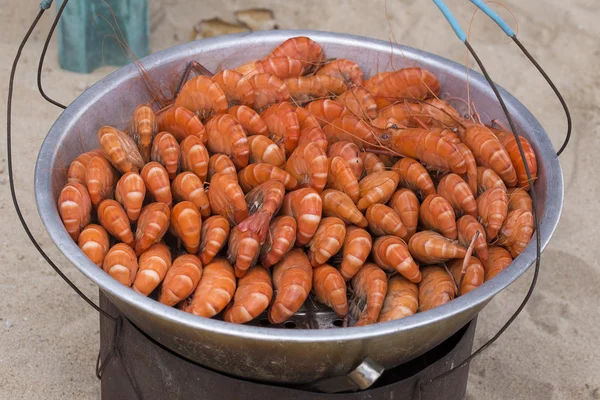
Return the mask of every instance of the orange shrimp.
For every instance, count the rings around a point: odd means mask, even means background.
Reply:
[[[477,195],[477,164],[474,156],[470,149],[466,145],[462,143],[456,143],[457,149],[458,149],[466,163],[466,173],[464,177],[473,195]]]
[[[362,87],[355,87],[347,90],[338,96],[336,100],[345,106],[349,111],[349,112],[358,117],[365,120],[370,120],[376,118],[377,114],[377,105],[374,98],[369,91]]]
[[[312,287],[317,301],[324,304],[333,309],[336,314],[343,318],[348,314],[348,303],[346,295],[346,284],[344,279],[338,270],[328,264],[324,264],[315,268],[313,271],[313,280]]]
[[[418,299],[418,286],[400,275],[394,275],[389,279],[387,292],[379,318],[378,322],[384,322],[399,319],[413,315],[417,312],[419,304]]]
[[[172,181],[171,188],[172,194],[175,201],[191,201],[199,211],[202,217],[207,219],[211,214],[211,210],[209,200],[201,180],[198,176],[191,172],[182,172]]]
[[[442,262],[454,258],[464,258],[467,250],[455,241],[447,238],[433,231],[421,231],[412,236],[408,243],[408,247],[411,254],[417,261],[428,264],[433,264]]]
[[[337,101],[329,99],[318,99],[312,101],[306,105],[304,109],[310,115],[319,123],[321,127],[324,127],[335,120],[345,115],[349,114],[349,110],[342,104]]]
[[[200,138],[203,144],[206,144],[208,137],[204,126],[198,117],[191,111],[184,107],[174,107],[174,106],[157,116],[158,126],[158,131],[166,131],[172,134],[178,142],[180,142],[189,136],[196,136]]]
[[[248,142],[250,151],[249,163],[264,163],[271,164],[278,167],[282,167],[285,163],[286,160],[284,151],[266,136],[255,135],[248,138]]]
[[[178,174],[180,166],[180,147],[174,136],[167,132],[160,132],[154,139],[152,143],[151,160],[159,163],[164,166],[168,173],[169,179],[174,179],[177,174]],[[200,144],[202,140],[196,137],[194,137]]]
[[[301,61],[304,68],[303,74],[306,74],[321,66],[325,57],[323,49],[319,44],[307,37],[300,36],[288,39],[276,47],[266,58],[281,57],[287,57],[292,59]]]
[[[197,253],[200,242],[201,222],[202,224],[201,216],[195,204],[189,201],[182,201],[174,206],[171,212],[171,221],[170,225],[171,231],[175,236],[181,239],[185,248],[188,253]]]
[[[452,172],[461,175],[467,173],[467,164],[458,146],[449,139],[445,132],[452,133],[438,128],[429,130],[418,128],[411,129],[403,129],[393,130],[391,134],[385,133],[381,135],[382,141],[385,145],[389,144],[392,150],[403,156],[419,160],[428,167],[439,170]]]
[[[485,230],[481,224],[473,217],[469,215],[465,215],[457,220],[457,224],[458,240],[461,245],[467,248],[470,244],[474,235],[479,231],[479,235],[474,244],[474,251],[481,260],[487,259],[488,255],[488,248]]]
[[[67,174],[67,183],[79,183],[85,185],[85,181],[87,165],[90,159],[95,156],[103,156],[102,150],[96,149],[79,155],[76,159],[72,161],[69,167]]]
[[[133,139],[123,132],[109,126],[102,126],[98,132],[98,140],[101,149],[107,160],[118,170],[123,173],[132,171],[137,172],[144,166],[144,162]]]
[[[510,252],[512,257],[516,258],[527,246],[533,235],[534,229],[534,219],[531,211],[523,209],[518,209],[509,211],[502,227],[498,235],[498,240],[496,244],[505,246]]]
[[[425,229],[438,231],[446,237],[450,239],[456,239],[457,237],[456,217],[451,204],[446,199],[439,195],[430,195],[425,198],[419,209],[419,218],[421,223]]]
[[[204,266],[200,281],[194,293],[190,304],[185,307],[183,311],[202,317],[210,318],[216,315],[220,312],[229,304],[233,297],[236,289],[236,280],[232,266],[224,259],[219,258],[215,258],[212,262]]]
[[[313,276],[313,269],[308,258],[301,249],[294,249],[283,256],[283,257],[273,268],[273,285],[276,292],[276,297],[270,307],[268,316],[269,320],[272,324],[283,323],[299,310],[311,291]]]
[[[317,128],[321,127],[321,125],[315,116],[304,108],[300,107],[295,108],[298,118],[299,125],[301,131],[306,129],[313,128]],[[330,101],[332,100],[327,100]]]
[[[170,249],[163,243],[156,243],[140,255],[138,262],[139,268],[132,286],[133,290],[145,296],[150,295],[163,280],[171,266],[172,261]]]
[[[169,306],[173,306],[190,296],[197,287],[202,275],[202,265],[200,261],[196,256],[189,254],[185,254],[178,257],[173,261],[171,266],[168,270],[161,286],[158,301]]]
[[[109,199],[101,202],[98,207],[97,210],[98,219],[100,223],[110,234],[131,247],[134,247],[135,241],[127,215],[119,203],[114,200]]]
[[[341,141],[331,144],[327,150],[327,157],[332,158],[338,156],[344,159],[348,164],[351,168],[356,178],[356,179],[360,179],[362,175],[364,166],[362,158],[360,156],[360,152],[358,146],[351,142],[344,141]]]
[[[340,58],[327,63],[316,72],[316,75],[331,75],[345,82],[347,86],[352,87],[352,86],[359,87],[363,85],[364,79],[362,69],[354,62],[344,58]]]
[[[400,189],[394,193],[394,194],[388,203],[391,207],[400,217],[402,222],[406,228],[408,238],[415,234],[417,229],[419,218],[419,201],[416,195],[410,189]]]
[[[293,248],[295,243],[297,226],[296,221],[292,216],[279,216],[272,220],[269,226],[269,231],[266,240],[261,249],[260,256],[260,262],[266,269],[275,264],[288,252]]]
[[[316,99],[339,95],[347,90],[347,86],[341,79],[328,75],[315,75],[311,76],[305,76],[288,78],[283,80],[293,101],[297,103],[302,104],[310,101]]]
[[[354,295],[349,306],[349,312],[357,321],[354,326],[361,326],[376,323],[379,317],[388,288],[386,275],[379,267],[372,263],[367,263],[362,267],[352,279],[352,286]]]
[[[208,173],[209,155],[206,148],[198,137],[191,136],[181,141],[181,167],[183,171],[192,171],[202,182],[206,181]]]
[[[285,193],[285,189],[284,184],[277,180],[268,180],[250,191],[246,194],[245,199],[248,206],[249,214],[253,214],[262,212],[269,214],[268,218],[276,214],[280,209]]]
[[[360,197],[359,183],[350,166],[342,157],[337,156],[328,159],[328,171],[326,187],[341,191],[349,197],[353,203],[357,203]]]
[[[150,160],[150,151],[153,139],[157,132],[157,124],[156,117],[151,107],[141,103],[134,111],[130,126],[130,134],[133,140],[136,144],[144,162],[145,163]]]
[[[282,169],[270,164],[260,163],[256,164],[251,164],[241,170],[238,176],[239,183],[244,192],[248,192],[259,185],[269,180],[277,180],[283,183],[287,190],[293,190],[297,188],[298,184],[297,180],[294,178],[287,172]]]
[[[388,235],[376,238],[373,243],[372,252],[373,258],[376,264],[385,271],[399,273],[412,282],[417,283],[421,280],[421,273],[418,266],[413,259],[405,242],[396,236]]]
[[[374,172],[379,172],[384,171],[387,169],[385,165],[381,159],[373,153],[367,152],[359,152],[359,156],[363,163],[363,170],[364,176]]]
[[[393,235],[398,237],[405,241],[409,240],[408,230],[395,210],[383,204],[375,203],[368,207],[365,213],[366,220],[368,221],[369,228],[372,234],[376,236]]]
[[[423,165],[417,161],[408,157],[400,159],[392,168],[392,171],[397,172],[400,178],[399,185],[417,192],[422,198],[437,193],[433,181],[431,177]]]
[[[486,231],[487,240],[490,241],[495,239],[503,224],[506,218],[508,210],[508,198],[506,192],[500,188],[493,188],[487,190],[477,198],[476,202],[478,207],[479,219]]]
[[[512,132],[491,128],[490,129],[496,136],[502,145],[506,150],[516,171],[518,181],[517,186],[528,190],[530,187],[525,168],[525,165],[522,158],[516,141]],[[533,182],[536,180],[537,174],[537,162],[534,150],[529,141],[521,135],[519,139],[524,152]]]
[[[297,223],[297,227],[296,246],[301,247],[305,246],[311,239],[317,230],[321,219],[322,211],[322,200],[318,193],[313,188],[301,188],[286,194],[282,203],[281,214],[291,216],[295,218]]]
[[[148,190],[155,200],[164,203],[170,208],[172,204],[172,193],[170,187],[169,175],[165,168],[160,164],[156,162],[150,162],[144,166],[140,174]]]
[[[248,142],[244,129],[234,117],[228,114],[223,114],[215,117],[208,121],[206,128],[208,136],[207,148],[212,153],[226,154],[230,157],[236,167],[240,169],[248,165],[249,155],[250,154]]]
[[[222,173],[227,174],[237,181],[237,171],[235,166],[229,157],[225,155],[221,154],[213,154],[209,159],[208,172],[207,178],[210,182],[212,178],[216,173]]]
[[[459,176],[455,174],[448,174],[439,181],[437,189],[437,193],[442,197],[448,201],[454,210],[455,215],[460,216],[467,214],[477,218],[477,206],[475,198],[468,184]]]
[[[134,172],[128,172],[121,177],[117,183],[115,191],[115,199],[122,205],[126,212],[130,222],[135,223],[138,218],[142,208],[146,193],[146,186],[141,176]]]
[[[532,200],[530,196],[527,191],[521,188],[513,188],[508,190],[507,194],[508,196],[508,211],[520,209],[527,210],[531,212],[533,211],[533,207]]]
[[[224,315],[224,320],[233,323],[242,324],[253,320],[266,310],[273,296],[273,291],[271,278],[269,273],[263,266],[257,265],[250,268],[247,273],[243,277],[239,279],[238,284],[233,301],[225,310]]]
[[[320,194],[322,201],[322,210],[323,216],[341,218],[345,223],[354,224],[361,227],[366,227],[368,223],[365,217],[355,205],[351,198],[348,195],[341,191],[332,189],[327,189]]]
[[[386,129],[395,124],[399,127],[421,127],[423,124],[427,126],[430,119],[424,114],[422,109],[419,104],[407,102],[401,102],[397,103],[394,103],[379,110],[374,118],[371,122],[373,125],[381,129]]]
[[[260,135],[267,136],[269,133],[267,126],[263,120],[257,112],[251,108],[247,106],[243,105],[239,105],[230,108],[228,112],[231,115],[239,122],[246,132],[248,136],[256,135]]]
[[[78,245],[80,248],[89,259],[98,266],[102,267],[104,259],[110,247],[110,240],[107,231],[102,226],[94,224],[88,224],[81,232],[78,239]]]
[[[298,141],[297,146],[307,145],[309,143],[313,142],[321,148],[323,152],[326,152],[328,144],[327,139],[322,129],[318,126],[301,129],[300,134]]]
[[[213,81],[219,86],[225,95],[228,102],[229,106],[234,106],[238,104],[248,106],[253,104],[255,99],[254,90],[247,76],[245,76],[234,70],[223,70],[212,77]]]
[[[419,285],[419,297],[420,311],[425,311],[442,305],[454,299],[455,295],[455,287],[452,277],[447,273],[445,269],[437,266],[426,266],[421,269],[423,277]]]
[[[198,257],[199,257],[203,264],[209,264],[213,259],[225,245],[228,239],[230,232],[230,225],[226,218],[219,215],[214,215],[203,221],[201,231]]]
[[[217,173],[212,177],[208,192],[208,197],[213,214],[219,214],[226,218],[231,225],[236,225],[248,217],[248,210],[243,192],[236,179],[233,179],[230,175],[222,173]]]
[[[300,134],[300,129],[298,117],[296,110],[289,102],[281,102],[271,106],[259,115],[267,126],[269,133],[269,138],[284,150],[288,158],[297,146],[298,141]]]
[[[175,100],[174,107],[184,107],[192,111],[198,115],[200,119],[205,119],[215,114],[223,114],[227,113],[228,107],[227,97],[217,82],[207,76],[199,75],[186,82],[181,89]]]
[[[470,257],[469,262],[467,265],[462,284],[459,289],[458,295],[463,295],[475,289],[483,284],[484,280],[484,267],[481,261],[475,257]],[[459,285],[461,278],[464,259],[455,259],[447,262],[447,266],[453,277],[456,284]]]
[[[319,193],[323,190],[327,182],[328,170],[328,164],[326,155],[318,145],[314,143],[310,143],[306,145],[297,147],[288,159],[285,165],[285,170],[294,178],[298,181],[300,187],[308,187],[312,188]]]
[[[438,94],[440,90],[440,84],[435,75],[427,70],[420,68],[404,68],[384,75],[382,79],[378,78],[372,78],[364,82],[365,88],[372,92],[378,98],[378,104],[379,108],[388,105],[401,98],[424,99]]]
[[[343,115],[325,126],[323,130],[330,144],[339,141],[349,141],[354,143],[361,149],[373,147],[379,145],[379,141],[377,137],[380,136],[378,130],[363,120],[353,115]]]
[[[435,127],[452,128],[457,130],[461,127],[461,123],[463,119],[457,111],[449,103],[438,98],[434,97],[426,100],[420,104],[422,112],[431,118],[430,125]]]
[[[357,204],[358,210],[366,210],[371,204],[378,203],[385,203],[390,199],[397,187],[399,182],[399,176],[396,172],[390,171],[371,173],[359,181],[359,188],[360,198]]]
[[[348,226],[346,232],[342,249],[342,262],[340,266],[340,273],[346,281],[350,280],[362,268],[372,249],[372,239],[370,234],[364,229],[354,226]]]
[[[507,190],[506,186],[504,182],[491,168],[481,166],[477,166],[477,194],[480,195],[487,190],[493,188],[497,187],[502,189],[505,191]]]
[[[265,73],[273,75],[283,80],[284,79],[292,77],[297,77],[303,75],[304,71],[304,65],[302,61],[295,59],[289,58],[286,56],[279,56],[275,57],[268,57],[262,60],[255,61],[253,66],[254,70],[247,71],[250,76],[256,73]]]
[[[308,245],[308,255],[312,265],[314,267],[324,264],[342,248],[344,238],[346,234],[345,222],[340,219],[335,217],[326,217],[321,219],[317,230]]]
[[[497,275],[503,270],[511,264],[513,260],[510,253],[505,249],[501,247],[497,246],[489,246],[489,257],[483,263],[485,272],[484,281],[485,283]]]
[[[468,126],[467,129],[459,132],[462,141],[472,152],[476,160],[478,165],[489,167],[500,176],[507,186],[512,187],[518,183],[517,174],[512,162],[509,154],[498,139],[490,129],[482,125],[473,124]]]
[[[130,288],[135,279],[138,269],[138,264],[136,255],[130,246],[123,243],[118,243],[111,247],[103,261],[103,270],[120,283]]]
[[[114,188],[116,179],[116,175],[109,162],[102,156],[92,156],[87,165],[85,180],[88,193],[93,205],[97,207],[102,200],[111,199],[114,197]]]
[[[290,95],[286,86],[282,80],[272,75],[264,73],[258,73],[249,78],[251,84],[255,95],[255,99],[252,107],[255,111],[260,112],[273,104],[288,101],[290,100]]]
[[[138,222],[135,234],[136,241],[135,246],[136,253],[140,255],[153,245],[153,244],[161,241],[168,230],[170,223],[170,219],[171,213],[169,208],[163,203],[158,202],[149,204],[142,209]]]
[[[227,255],[228,260],[234,267],[236,277],[241,278],[246,274],[247,270],[256,264],[260,252],[261,244],[261,239],[258,232],[245,226],[240,228],[244,222],[251,218],[256,219],[250,217],[232,229],[230,234]],[[268,217],[261,220],[259,229],[266,225],[268,229]],[[267,214],[256,214],[260,218]],[[249,224],[252,225],[259,225],[257,224]]]

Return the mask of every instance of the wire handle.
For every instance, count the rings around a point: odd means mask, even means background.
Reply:
[[[470,0],[471,2],[492,19],[508,36],[512,38],[516,35],[507,23],[494,11],[481,0]]]

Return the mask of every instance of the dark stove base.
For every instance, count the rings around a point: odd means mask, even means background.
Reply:
[[[101,388],[102,400],[135,400],[137,396],[124,366],[126,366],[142,400],[186,399],[221,400],[235,399],[246,400],[279,399],[302,400],[329,400],[333,399],[356,400],[398,399],[409,400],[461,400],[465,398],[469,365],[447,377],[426,386],[419,397],[417,381],[430,379],[457,364],[471,353],[476,323],[475,319],[453,336],[440,345],[414,360],[385,372],[369,390],[352,393],[332,394],[316,393],[300,389],[257,383],[230,377],[195,364],[175,354],[154,341],[124,318],[119,340],[119,348],[123,359],[111,357],[102,373]],[[114,323],[102,316],[100,322],[102,361],[109,355],[114,329]],[[101,307],[113,315],[121,314],[104,295],[100,293]]]

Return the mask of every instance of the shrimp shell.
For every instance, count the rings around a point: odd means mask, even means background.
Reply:
[[[265,163],[274,165],[281,168],[285,163],[286,160],[284,151],[280,148],[271,140],[265,136],[256,135],[248,138],[249,147],[250,149],[250,163]]]
[[[466,174],[464,175],[465,179],[468,184],[471,191],[473,195],[477,195],[477,164],[474,156],[470,149],[466,145],[462,143],[457,143],[456,146],[465,161],[466,165]]]
[[[109,250],[104,259],[103,266],[102,265],[103,270],[120,283],[130,288],[135,279],[138,269],[138,264],[136,255],[130,246],[123,243],[117,243]]]
[[[303,108],[323,127],[331,123],[335,120],[349,113],[349,110],[342,104],[337,101],[329,99],[319,99],[311,101]]]
[[[262,60],[255,61],[255,68],[258,73],[266,73],[277,77],[282,80],[288,78],[301,76],[304,72],[304,64],[302,61],[284,56],[279,56],[275,57],[268,57]]]
[[[252,108],[258,112],[262,111],[270,105],[290,100],[290,95],[286,86],[282,80],[272,75],[264,73],[258,73],[249,78],[249,80],[253,88],[255,95],[255,99]]]
[[[127,215],[119,203],[114,200],[109,199],[101,202],[98,207],[97,210],[98,219],[100,223],[110,234],[131,247],[134,247],[135,241]]]
[[[130,124],[130,133],[133,140],[136,144],[144,162],[145,163],[150,160],[150,151],[153,139],[157,132],[157,124],[156,117],[151,107],[141,104],[134,110],[133,117]]]
[[[337,156],[328,159],[328,171],[326,188],[331,188],[342,192],[348,196],[353,203],[357,203],[360,197],[359,183],[351,168],[348,164],[342,157]]]
[[[400,275],[393,275],[388,282],[388,289],[379,318],[378,322],[384,322],[399,319],[413,315],[417,312],[419,304],[418,299],[418,286]]]
[[[237,278],[241,278],[246,275],[247,270],[256,264],[260,252],[261,244],[259,234],[255,231],[251,229],[240,229],[241,224],[232,229],[230,234],[227,255],[228,261],[235,267],[235,274]],[[268,228],[268,218],[265,221]]]
[[[246,193],[263,183],[269,180],[277,180],[283,183],[287,190],[293,190],[297,188],[298,182],[287,172],[282,169],[270,164],[262,163],[251,164],[240,171],[238,177],[240,186]]]
[[[498,239],[497,244],[506,247],[510,252],[512,257],[515,258],[524,251],[533,235],[534,229],[534,219],[531,211],[523,209],[518,209],[509,211],[502,227],[498,235]]]
[[[164,243],[156,243],[140,255],[138,262],[139,268],[132,286],[133,290],[145,296],[150,295],[163,280],[168,271],[171,267],[172,260],[169,248]]]
[[[201,229],[200,242],[198,256],[204,265],[211,262],[213,259],[225,245],[229,237],[230,231],[230,225],[226,218],[219,215],[214,215],[203,221]]]
[[[395,212],[399,215],[402,222],[405,226],[407,230],[407,234],[408,238],[415,234],[417,229],[419,218],[419,201],[416,195],[410,189],[400,189],[394,193],[394,194],[388,203]]]
[[[479,235],[474,244],[474,250],[480,260],[485,260],[488,256],[488,248],[485,230],[481,224],[473,217],[469,215],[465,215],[457,220],[458,242],[466,248],[468,248],[474,235],[479,231]]]
[[[220,312],[229,304],[233,297],[236,289],[236,280],[232,266],[224,259],[220,258],[215,258],[212,262],[204,266],[203,272],[190,304],[185,307],[183,311],[202,317],[210,318],[216,315]]]
[[[171,133],[179,143],[189,136],[198,136],[204,145],[208,139],[205,128],[199,118],[191,111],[184,107],[176,107],[174,106],[157,116],[158,126],[158,131],[165,131]]]
[[[490,128],[490,129],[496,136],[502,145],[506,150],[517,173],[517,186],[528,190],[530,187],[525,168],[525,165],[522,158],[516,141],[512,132],[503,131],[498,129]],[[533,182],[535,182],[537,175],[537,162],[535,153],[529,141],[521,135],[519,139],[524,152]]]
[[[327,150],[327,157],[332,158],[338,156],[344,159],[348,164],[352,170],[356,178],[356,179],[360,179],[363,173],[363,166],[364,166],[362,158],[360,156],[360,152],[358,146],[351,142],[344,141],[340,141],[335,143],[331,144]]]
[[[104,259],[110,247],[110,240],[107,231],[102,226],[94,224],[88,224],[81,232],[78,239],[78,245],[80,248],[89,259],[98,266],[102,267]]]
[[[87,165],[90,159],[95,156],[100,156],[104,157],[102,150],[96,149],[79,155],[76,159],[72,161],[69,167],[67,174],[67,183],[79,183],[85,186],[86,173]]]
[[[368,207],[365,213],[366,220],[368,221],[369,228],[372,234],[376,236],[393,235],[398,237],[405,241],[409,240],[408,230],[395,210],[383,204],[375,203]]]
[[[263,212],[269,214],[269,218],[273,215],[277,214],[281,206],[285,193],[285,189],[284,184],[277,180],[269,180],[256,187],[246,194],[245,198],[248,205],[249,213],[251,215],[256,213]]]
[[[142,177],[138,173],[132,172],[128,172],[121,177],[117,183],[115,190],[115,199],[122,205],[126,212],[130,222],[135,223],[138,218],[142,208],[146,193],[146,186]]]
[[[320,196],[314,189],[308,188],[301,188],[286,194],[283,201],[281,211],[281,215],[289,215],[295,218],[297,223],[297,229],[296,246],[301,247],[305,246],[311,239],[318,228],[322,213],[322,201]]]
[[[214,81],[221,89],[225,95],[228,102],[229,106],[234,106],[237,104],[248,106],[253,104],[255,99],[254,90],[247,77],[234,70],[224,70],[211,77]]]
[[[502,189],[505,191],[507,190],[506,186],[504,182],[491,168],[481,166],[477,166],[477,194],[480,195],[487,190],[497,187]]]
[[[485,272],[484,281],[485,283],[497,275],[511,264],[513,260],[509,251],[501,247],[495,246],[489,246],[489,257],[483,263]]]
[[[206,148],[198,137],[191,136],[181,141],[181,169],[184,171],[192,171],[202,182],[206,181],[208,173],[209,155]]]
[[[259,115],[267,126],[269,133],[269,138],[284,150],[286,157],[289,157],[297,146],[298,141],[300,134],[300,129],[298,117],[296,110],[289,102],[281,102],[271,106]]]
[[[288,252],[293,248],[295,243],[297,226],[296,221],[292,216],[279,216],[271,221],[268,234],[266,240],[261,249],[260,256],[260,260],[262,265],[267,268],[275,264]]]
[[[398,173],[400,180],[399,182],[400,186],[416,191],[422,198],[437,193],[435,186],[431,177],[423,165],[416,160],[406,157],[401,159],[392,167],[392,171]]]
[[[228,322],[240,324],[246,323],[258,317],[262,312],[266,310],[273,296],[273,291],[271,278],[268,271],[259,264],[250,268],[246,274],[238,280],[238,284],[233,301],[225,310],[224,315],[224,320]]]
[[[310,187],[319,193],[323,190],[327,182],[328,166],[327,157],[320,147],[315,143],[309,143],[309,144],[297,147],[288,159],[285,165],[285,170],[294,178],[298,181],[300,187]]]
[[[323,49],[319,44],[307,37],[301,36],[288,39],[276,47],[266,58],[281,57],[287,57],[292,59],[301,61],[304,67],[303,73],[306,74],[317,68],[322,64],[325,57]]]
[[[490,241],[495,239],[503,224],[506,218],[508,210],[508,198],[506,192],[500,188],[493,188],[487,190],[476,199],[479,215],[479,219],[486,231],[487,240]]]
[[[136,254],[140,255],[153,245],[153,244],[161,241],[169,229],[171,213],[169,208],[163,203],[157,203],[151,203],[143,208],[139,218],[135,234],[136,241],[135,246]]]
[[[390,272],[398,272],[411,282],[418,283],[421,279],[421,273],[418,266],[413,259],[405,242],[401,239],[395,236],[388,235],[376,238],[373,243],[372,252],[373,258],[377,265],[384,270]]]
[[[201,216],[195,204],[189,201],[182,201],[174,206],[171,212],[171,221],[170,226],[172,233],[182,241],[185,248],[188,253],[196,253],[199,247],[200,241],[201,224],[202,224]]]
[[[454,299],[455,295],[455,287],[452,277],[443,268],[436,266],[427,266],[422,268],[422,273],[423,277],[419,285],[419,297],[420,311],[425,311],[442,305]]]
[[[420,221],[425,229],[438,231],[446,237],[450,239],[457,239],[456,217],[451,204],[446,199],[439,195],[431,195],[426,197],[420,207],[419,214]]]
[[[385,171],[383,172],[373,173],[360,180],[359,187],[360,198],[357,204],[358,210],[364,210],[374,203],[386,203],[391,197],[398,186],[399,176],[396,172],[390,171]]]
[[[161,286],[158,301],[169,306],[173,306],[189,297],[197,287],[202,275],[202,265],[200,261],[196,256],[189,254],[185,254],[178,257],[173,261],[171,266],[168,270]]]
[[[237,181],[237,171],[235,166],[229,157],[225,155],[221,154],[214,154],[209,158],[208,173],[208,181],[211,181],[212,177],[217,173],[222,173],[227,174]]]
[[[317,230],[308,245],[308,255],[312,266],[316,267],[325,263],[342,248],[344,238],[346,234],[345,222],[340,219],[335,217],[327,217],[321,219]]]
[[[213,214],[219,214],[226,218],[231,225],[236,225],[248,217],[248,210],[243,192],[236,179],[233,179],[230,175],[222,173],[217,173],[212,177],[208,192],[208,197]]]
[[[476,218],[478,216],[477,211],[477,206],[475,198],[468,184],[459,176],[455,174],[448,174],[442,178],[438,184],[437,191],[438,194],[449,202],[457,216],[467,214]]]
[[[322,210],[323,216],[340,218],[342,220],[346,223],[353,224],[362,227],[366,227],[368,223],[365,217],[355,205],[351,198],[348,195],[341,191],[332,189],[327,189],[320,194],[322,201]]]
[[[338,96],[336,100],[345,106],[349,111],[349,112],[358,117],[367,121],[376,118],[377,114],[377,105],[371,93],[363,87],[355,87],[347,90]]]
[[[370,234],[364,229],[354,226],[348,226],[346,232],[342,249],[342,262],[340,266],[340,272],[346,281],[350,280],[362,268],[372,249],[372,239]]]
[[[354,86],[358,87],[362,86],[364,81],[362,69],[357,64],[350,60],[342,58],[339,58],[326,64],[317,71],[315,75],[330,75],[342,80],[350,87]]]
[[[387,291],[387,279],[385,273],[373,263],[366,263],[352,279],[352,286],[355,296],[351,301],[349,308],[350,313],[358,320],[354,326],[361,326],[375,323],[379,317]]]
[[[240,169],[248,165],[249,156],[250,152],[247,138],[244,129],[234,117],[228,114],[223,114],[215,117],[208,121],[206,128],[208,135],[207,149],[212,153],[226,154],[230,157],[236,167]]]
[[[396,99],[404,98],[421,99],[421,100],[438,94],[440,89],[440,84],[435,75],[427,70],[420,68],[404,68],[384,75],[383,78],[371,78],[364,83],[365,88],[369,90],[378,97],[383,97],[386,101],[377,103],[379,107],[390,104]]]
[[[374,154],[369,152],[359,152],[359,156],[363,163],[363,167],[364,171],[363,172],[365,176],[371,173],[377,172],[381,172],[387,170],[386,166],[380,158]]]
[[[301,131],[311,128],[320,128],[321,125],[315,116],[304,108],[300,107],[295,108],[297,114],[300,128]],[[330,101],[332,100],[327,100]]]
[[[313,283],[312,285],[317,301],[324,304],[333,309],[336,314],[341,317],[345,317],[348,312],[348,303],[346,295],[346,284],[344,279],[338,271],[333,267],[327,264],[324,264],[313,269]]]
[[[484,267],[481,261],[477,258],[472,256],[469,260],[463,280],[462,284],[459,289],[458,295],[463,295],[475,289],[484,283]],[[457,286],[459,283],[461,278],[464,259],[455,259],[447,262],[447,266],[453,277]]]
[[[258,135],[267,136],[269,132],[266,124],[257,112],[251,108],[247,106],[243,105],[239,105],[230,108],[228,112],[231,115],[240,123],[246,132],[247,136]]]
[[[341,79],[328,75],[315,75],[311,76],[305,76],[288,78],[283,80],[293,101],[302,104],[310,101],[314,99],[330,97],[339,95],[347,90],[347,86]]]
[[[167,132],[160,132],[153,140],[151,154],[151,160],[159,163],[164,166],[168,173],[169,179],[174,179],[179,171],[180,163],[180,147],[174,136]],[[201,139],[196,137],[196,140],[201,143]]]
[[[412,236],[408,243],[409,250],[414,259],[426,264],[433,264],[442,262],[454,258],[464,258],[466,255],[466,249],[453,240],[447,238],[433,231],[421,231]]]
[[[197,208],[204,219],[211,215],[211,209],[207,194],[202,183],[202,182],[198,176],[191,172],[182,172],[171,182],[171,189],[173,197],[176,201],[191,201]]]
[[[172,195],[168,173],[162,165],[156,162],[150,162],[144,166],[140,174],[148,190],[157,202],[161,202],[165,204],[170,208],[172,204]]]
[[[104,199],[112,199],[114,195],[114,189],[116,178],[115,174],[109,162],[102,156],[92,156],[87,165],[85,179],[86,185],[91,202],[96,208]]]
[[[118,170],[123,173],[132,171],[137,172],[144,166],[144,162],[133,139],[123,132],[109,126],[102,126],[98,132],[98,140],[101,149],[107,160]]]
[[[530,196],[526,190],[521,188],[513,188],[508,190],[507,194],[508,196],[508,211],[519,209],[527,210],[533,213],[533,205],[532,200]]]
[[[379,130],[371,126],[363,120],[353,115],[342,115],[341,117],[334,120],[329,124],[326,125],[323,129],[329,143],[334,143],[338,141],[348,141],[354,143],[361,149],[375,147],[379,146]]]
[[[175,100],[174,106],[178,107],[182,106],[196,113],[200,119],[204,119],[216,114],[223,114],[227,113],[228,107],[227,97],[217,82],[210,78],[205,76],[200,75],[191,79],[184,84]]]
[[[307,145],[309,143],[313,142],[319,146],[323,152],[326,152],[328,144],[327,139],[322,129],[319,126],[302,129],[298,140],[297,146]]]
[[[273,324],[283,323],[299,310],[302,305],[307,298],[312,288],[313,273],[313,269],[308,258],[301,249],[294,249],[283,256],[283,257],[273,268],[273,273],[272,278],[276,296],[269,309],[268,317],[270,322]]]

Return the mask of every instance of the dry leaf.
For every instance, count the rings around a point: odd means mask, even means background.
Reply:
[[[242,24],[236,23],[231,23],[223,20],[220,18],[216,17],[208,20],[202,20],[194,26],[192,34],[192,40],[217,36],[222,35],[245,32],[249,32],[251,30]]]
[[[278,29],[277,23],[276,23],[273,11],[269,9],[259,8],[253,8],[255,9],[240,10],[235,12],[235,16],[238,21],[246,26],[253,31]]]

